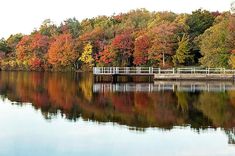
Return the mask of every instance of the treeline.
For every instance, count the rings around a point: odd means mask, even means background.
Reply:
[[[230,12],[211,12],[204,10],[197,10],[189,14],[177,14],[170,12],[150,12],[144,9],[138,9],[129,12],[111,16],[100,16],[89,19],[85,19],[80,22],[74,18],[68,19],[59,25],[55,25],[49,20],[45,20],[40,27],[29,35],[18,34],[12,35],[7,39],[0,39],[0,57],[2,70],[80,70],[89,69],[94,66],[152,66],[156,67],[189,66],[218,67],[235,68],[235,16],[232,16]]]

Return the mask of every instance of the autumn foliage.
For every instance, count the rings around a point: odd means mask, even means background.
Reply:
[[[0,39],[0,68],[3,70],[81,70],[86,69],[91,70],[93,66],[149,66],[158,67],[187,66],[222,67],[231,67],[235,68],[235,56],[234,52],[235,46],[235,17],[228,12],[221,13],[219,12],[211,12],[201,9],[194,11],[190,14],[178,14],[171,12],[150,12],[145,9],[137,9],[129,12],[111,16],[100,16],[79,21],[75,18],[71,18],[67,19],[59,25],[55,24],[48,19],[44,21],[38,30],[34,30],[31,34],[26,35],[18,34],[12,35],[7,39]],[[187,36],[187,39],[182,40],[183,36]]]
[[[137,38],[136,39],[134,45],[135,43],[135,47],[133,55],[134,59],[133,63],[138,66],[143,65],[145,65],[147,63],[148,59],[148,52],[150,45],[150,40],[148,36],[146,35],[142,35],[144,36],[140,36]]]
[[[57,67],[60,66],[65,66],[70,65],[78,58],[77,53],[74,47],[74,42],[71,35],[69,34],[62,34],[58,36],[57,36],[55,40],[52,43],[49,50],[48,51],[48,59],[49,63]]]

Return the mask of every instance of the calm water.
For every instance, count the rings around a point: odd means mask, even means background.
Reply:
[[[205,156],[209,155],[218,156],[235,156],[235,84],[232,82],[161,82],[149,83],[93,84],[92,74],[73,74],[65,73],[61,74],[43,73],[9,72],[0,72],[0,156],[44,156],[51,155],[55,156],[100,155],[108,156],[112,155],[145,156],[157,155],[164,156]]]

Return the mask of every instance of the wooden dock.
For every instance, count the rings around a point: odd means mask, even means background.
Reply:
[[[93,70],[93,74],[95,78],[95,81],[102,81],[102,77],[105,76],[111,76],[112,78],[112,82],[117,82],[118,78],[118,76],[148,76],[153,77],[154,80],[234,80],[235,78],[235,70],[228,69],[222,68],[177,68],[165,69],[149,67],[94,67]]]

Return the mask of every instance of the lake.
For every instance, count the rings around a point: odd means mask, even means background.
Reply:
[[[115,84],[105,83],[93,83],[93,78],[91,74],[87,73],[51,73],[29,72],[0,72],[0,156],[45,156],[49,155],[58,156],[92,155],[113,156],[125,155],[132,156],[153,156],[157,155],[164,156],[205,156],[209,155],[218,156],[234,156],[235,152],[235,86],[234,82],[224,82],[220,81],[214,82],[187,82],[180,81],[176,82],[172,81],[162,82],[145,82],[131,83],[124,82]]]

